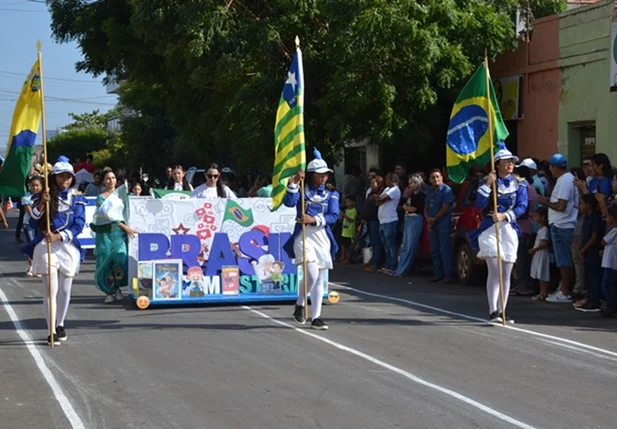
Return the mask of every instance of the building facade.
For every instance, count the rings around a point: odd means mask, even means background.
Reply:
[[[555,152],[566,154],[572,166],[579,165],[582,157],[601,152],[606,153],[612,161],[617,163],[617,145],[613,140],[617,130],[617,55],[614,42],[617,30],[614,0],[581,5],[560,14],[536,20],[533,24],[533,32],[529,43],[521,42],[517,50],[499,57],[490,68],[497,88],[510,86],[510,92],[497,90],[502,109],[512,136],[508,144],[522,157],[530,156],[545,159]],[[512,90],[512,82],[517,79],[519,83],[518,91]],[[510,114],[513,104],[517,105],[516,115]],[[507,82],[501,85],[500,80]]]

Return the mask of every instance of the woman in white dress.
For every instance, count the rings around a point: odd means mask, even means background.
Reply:
[[[231,189],[220,181],[220,169],[218,165],[213,163],[207,167],[205,172],[206,182],[194,189],[191,195],[192,198],[206,198],[210,199],[219,198],[227,198],[236,199],[236,196]]]
[[[319,330],[327,330],[328,326],[321,317],[321,312],[324,292],[323,271],[333,269],[333,260],[338,250],[338,246],[330,226],[335,224],[339,215],[339,193],[326,185],[329,175],[332,171],[321,157],[320,151],[314,150],[315,159],[308,164],[307,170],[309,174],[304,191],[305,213],[303,217],[299,183],[305,176],[304,171],[299,171],[294,177],[290,178],[287,189],[287,193],[283,200],[283,204],[288,207],[296,207],[299,220],[290,239],[285,243],[284,248],[288,255],[295,260],[296,265],[302,265],[306,259],[308,292],[311,297],[311,305],[312,315],[311,328]],[[295,307],[294,318],[297,323],[303,324],[307,321],[304,317],[305,297],[299,284],[299,295]],[[306,248],[304,253],[301,222],[306,225]]]
[[[504,291],[503,304],[505,309],[509,293],[512,269],[517,258],[520,230],[516,219],[526,213],[528,204],[527,182],[513,175],[513,171],[518,158],[506,149],[501,149],[494,156],[495,165],[497,173],[491,172],[485,181],[480,184],[477,194],[476,206],[481,209],[489,209],[478,228],[470,233],[473,248],[479,249],[478,258],[485,259],[488,267],[487,290],[489,306],[489,321],[494,322],[502,322],[504,310],[500,299],[499,262],[497,258],[497,245],[495,223],[499,226],[501,265]],[[493,210],[493,200],[491,196],[493,182],[497,185],[497,214]]]
[[[32,196],[32,205],[30,225],[37,233],[36,238],[21,250],[33,260],[33,274],[43,276],[43,296],[48,328],[53,328],[53,336],[48,336],[48,343],[60,344],[59,341],[65,341],[67,336],[64,324],[69,305],[73,279],[78,272],[84,256],[78,237],[85,225],[85,215],[86,199],[73,188],[75,181],[74,170],[67,157],[61,156],[52,169],[49,178],[49,189]],[[46,201],[50,204],[50,233],[47,233],[46,211]],[[50,320],[49,309],[50,298],[54,308],[55,320]],[[51,242],[51,260],[48,259],[47,242]],[[51,264],[51,279],[48,275],[48,264]],[[52,295],[49,297],[49,286],[51,281]]]

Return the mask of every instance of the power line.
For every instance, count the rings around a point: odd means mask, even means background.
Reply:
[[[102,95],[104,96],[81,97],[77,98],[73,97],[63,97],[49,96],[45,96],[46,99],[57,99],[77,101],[83,101],[93,99],[110,97],[114,97],[114,95]],[[5,96],[15,96],[20,94],[20,92],[0,87],[0,93],[8,95]]]
[[[46,11],[36,10],[20,9],[2,8],[0,8],[0,11],[4,11],[21,12],[43,13],[49,13]]]
[[[67,82],[75,82],[86,83],[102,85],[102,83],[100,82],[93,81],[89,80],[69,79],[44,76],[45,81],[46,80],[51,80]],[[25,75],[21,73],[11,72],[4,70],[0,70],[0,73],[10,75],[19,76],[23,78],[27,77],[27,74]]]
[[[83,100],[58,97],[46,96],[45,99],[46,102],[64,102],[78,104],[83,104],[103,106],[116,106],[116,103],[107,103],[92,101]],[[12,98],[0,98],[0,101],[16,102],[19,99],[11,97]]]

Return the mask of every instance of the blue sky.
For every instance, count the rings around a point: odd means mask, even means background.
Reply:
[[[70,123],[69,112],[76,113],[90,112],[95,109],[105,112],[114,106],[117,100],[116,96],[108,95],[102,83],[103,76],[94,79],[91,75],[75,72],[75,63],[81,59],[81,53],[76,43],[64,44],[57,44],[52,40],[50,16],[45,4],[39,1],[19,0],[0,0],[0,148],[6,147],[16,100],[24,80],[37,58],[36,43],[40,38],[42,44],[46,119],[46,129],[52,130]],[[0,151],[4,156],[4,148]]]

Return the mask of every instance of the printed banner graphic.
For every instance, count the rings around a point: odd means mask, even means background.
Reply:
[[[96,211],[96,197],[86,197],[88,204],[85,209],[85,215],[86,221],[85,226],[78,238],[83,249],[95,249],[95,239],[92,234],[90,226],[91,222],[93,222]]]
[[[172,190],[152,189],[152,193],[155,198],[162,199],[171,199],[180,200],[189,199],[192,191],[180,191]]]
[[[296,212],[293,208],[281,207],[275,212],[271,212],[272,200],[268,198],[251,198],[235,200],[223,199],[152,199],[130,198],[130,226],[138,232],[137,238],[129,242],[129,275],[138,279],[139,295],[146,295],[154,302],[200,301],[205,302],[291,300],[297,296],[301,274],[283,248],[294,228]]]

